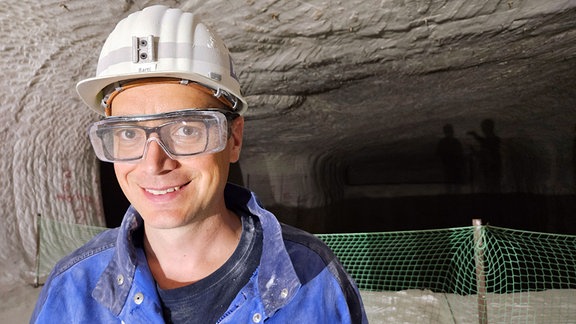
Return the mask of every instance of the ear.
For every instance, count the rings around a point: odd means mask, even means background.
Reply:
[[[238,161],[240,157],[241,148],[242,146],[243,136],[244,120],[243,116],[239,116],[232,121],[231,130],[231,135],[228,141],[229,141],[228,145],[230,145],[230,163],[234,163]]]

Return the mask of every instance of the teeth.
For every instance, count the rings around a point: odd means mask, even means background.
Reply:
[[[146,191],[154,195],[163,195],[169,193],[173,193],[171,192],[177,191],[181,188],[179,187],[172,187],[174,188],[170,188],[163,190],[146,189]]]

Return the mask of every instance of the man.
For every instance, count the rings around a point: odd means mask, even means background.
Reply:
[[[113,162],[117,178],[131,205],[119,228],[106,231],[58,263],[49,277],[36,305],[31,321],[37,323],[115,323],[366,323],[366,317],[358,290],[330,250],[312,235],[278,223],[274,216],[260,206],[252,192],[226,183],[230,164],[239,160],[244,122],[242,115],[247,107],[234,73],[228,51],[220,39],[192,14],[161,6],[152,6],[129,16],[118,24],[103,46],[98,65],[96,77],[79,82],[77,89],[83,101],[106,117],[90,127],[89,135],[97,156],[104,161]]]
[[[500,148],[501,144],[501,139],[495,134],[495,124],[493,119],[484,119],[481,123],[482,132],[484,136],[479,135],[473,130],[466,133],[470,135],[481,145],[479,149],[472,152],[478,160],[480,170],[482,173],[482,190],[488,193],[495,194],[500,193],[501,189],[502,171],[502,164]]]
[[[462,185],[465,179],[465,160],[461,142],[454,136],[454,128],[452,124],[447,124],[443,126],[443,132],[445,136],[440,140],[437,146],[436,151],[442,162],[446,192],[448,194],[459,194]]]

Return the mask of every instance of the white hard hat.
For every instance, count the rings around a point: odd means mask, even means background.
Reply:
[[[247,103],[241,94],[239,82],[235,74],[230,54],[223,41],[193,14],[164,6],[156,5],[131,14],[119,22],[108,37],[101,51],[97,68],[96,76],[79,82],[75,88],[85,103],[100,114],[104,114],[106,104],[104,98],[105,94],[103,90],[108,86],[135,79],[162,77],[176,78],[191,81],[212,89],[215,96],[226,96],[235,111],[241,114],[247,109]]]

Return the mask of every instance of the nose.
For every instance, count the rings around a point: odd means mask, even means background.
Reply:
[[[140,164],[147,169],[150,173],[155,174],[163,173],[172,170],[177,166],[178,162],[176,159],[173,159],[169,152],[167,152],[156,137],[150,137],[146,144],[147,146]]]

